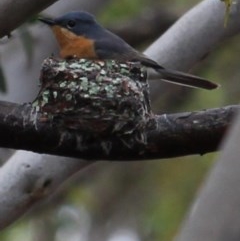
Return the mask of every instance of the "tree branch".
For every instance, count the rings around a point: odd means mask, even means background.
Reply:
[[[164,66],[174,69],[186,71],[190,69],[193,65],[202,59],[213,49],[224,40],[239,33],[240,29],[240,20],[239,16],[240,12],[240,2],[237,1],[232,5],[229,19],[227,27],[224,27],[225,4],[219,0],[206,0],[201,2],[185,14],[170,28],[145,51],[146,55],[150,56]]]
[[[48,6],[57,1],[58,0],[34,0],[36,1],[26,0],[17,1],[11,0],[12,1],[6,0],[1,0],[0,3],[0,38],[4,37],[6,35],[10,35],[11,31],[18,27],[19,26],[33,15],[41,11]]]
[[[239,157],[240,155],[239,146],[240,138],[240,115],[238,114],[233,126],[230,130],[223,144],[224,149],[220,156],[219,160],[214,165],[197,198],[183,226],[181,231],[174,241],[226,241],[224,240],[235,241],[240,239],[239,224],[240,226],[240,217],[239,213],[240,197],[239,187],[240,177],[239,173],[240,167]]]
[[[73,59],[67,60],[51,58],[46,59],[43,63],[40,77],[41,89],[33,104],[25,105],[17,105],[2,102],[0,106],[0,127],[1,133],[5,138],[0,139],[0,146],[10,148],[29,150],[36,152],[82,158],[89,160],[141,160],[161,158],[192,154],[202,154],[208,152],[215,151],[224,133],[232,118],[234,107],[229,107],[206,111],[157,116],[152,113],[150,104],[146,72],[139,63],[121,63],[112,60],[100,61],[80,59]]]
[[[146,131],[147,139],[147,144],[135,143],[130,148],[118,138],[108,138],[103,141],[97,139],[91,142],[87,145],[76,143],[77,139],[82,139],[81,133],[77,135],[73,133],[63,134],[62,128],[57,128],[47,123],[41,123],[37,120],[32,107],[29,105],[20,105],[12,103],[0,102],[0,134],[5,137],[0,139],[0,146],[10,148],[27,150],[42,153],[82,158],[89,160],[91,159],[98,160],[137,160],[158,159],[162,158],[194,154],[203,154],[209,152],[216,151],[219,144],[227,128],[230,124],[233,116],[236,111],[240,109],[240,106],[229,106],[222,108],[213,109],[200,111],[156,116],[147,123],[148,127]]]
[[[144,53],[157,61],[163,66],[178,70],[187,71],[204,58],[221,43],[230,37],[239,33],[240,29],[240,2],[236,1],[232,6],[227,27],[224,27],[224,21],[225,7],[224,3],[219,0],[206,0],[201,2],[185,14],[144,52]],[[162,85],[156,82],[151,82],[151,96],[156,97],[161,96],[162,90]],[[151,75],[153,78],[157,77],[155,72],[151,71]],[[166,92],[164,88],[164,93]]]
[[[38,202],[42,200],[58,188],[63,182],[81,169],[81,170],[92,163],[81,160],[77,160],[72,158],[61,157],[57,156],[41,155],[35,153],[22,151],[18,151],[1,167],[0,172],[0,226],[1,230],[17,219]]]

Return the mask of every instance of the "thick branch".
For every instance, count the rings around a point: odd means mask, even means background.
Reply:
[[[240,2],[236,1],[232,4],[231,11],[227,27],[224,27],[225,4],[219,0],[206,0],[201,2],[184,15],[144,52],[146,54],[152,57],[165,67],[187,71],[196,63],[203,58],[220,43],[224,40],[239,33],[240,29],[240,20],[239,16],[240,12]]]
[[[57,189],[60,184],[77,172],[93,162],[88,162],[71,158],[47,155],[40,155],[35,153],[22,151],[18,151],[1,167],[0,172],[0,226],[0,231],[17,219],[36,204],[38,202],[42,200],[47,196],[51,194]]]
[[[99,160],[103,159],[108,160],[141,160],[162,158],[193,154],[203,154],[209,152],[216,151],[226,129],[230,124],[233,115],[240,107],[238,106],[230,106],[222,108],[206,110],[197,112],[191,112],[175,114],[155,116],[148,124],[148,129],[146,130],[147,138],[147,145],[136,142],[130,148],[118,138],[110,138],[103,140],[97,140],[92,141],[86,146],[76,141],[81,140],[81,134],[63,132],[60,128],[53,127],[47,123],[38,124],[36,117],[32,114],[33,110],[30,105],[21,105],[4,102],[0,102],[0,130],[2,138],[0,140],[0,146],[10,148],[36,151],[34,152],[74,157]]]
[[[0,3],[0,38],[10,34],[10,32],[16,28],[25,21],[31,16],[37,13],[53,3],[57,1],[58,0],[37,0],[33,1],[29,0],[23,0],[19,1],[11,0],[12,1],[6,0],[1,0]]]
[[[225,4],[219,0],[206,0],[201,2],[185,14],[157,40],[145,51],[145,54],[156,60],[165,67],[180,70],[187,71],[194,66],[211,52],[218,45],[230,37],[239,33],[240,29],[240,2],[236,0],[232,6],[227,27],[224,27]],[[162,85],[156,82],[151,82],[151,95],[156,98],[167,91],[162,86]],[[153,71],[152,76],[156,75]]]
[[[190,213],[187,218],[179,235],[174,241],[226,241],[224,240],[232,241],[240,240],[240,234],[239,230],[240,222],[239,208],[240,202],[240,194],[239,190],[240,176],[240,164],[239,159],[240,153],[239,149],[240,135],[240,114],[235,122],[228,135],[223,146],[224,149],[220,156],[219,160],[214,165],[197,198],[194,203]]]

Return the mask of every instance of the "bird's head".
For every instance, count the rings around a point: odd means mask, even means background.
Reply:
[[[65,58],[73,56],[78,56],[84,58],[95,58],[95,53],[93,48],[93,42],[99,37],[98,33],[102,34],[102,28],[96,21],[93,15],[83,11],[77,12],[70,12],[60,17],[54,19],[48,18],[39,18],[40,21],[50,26],[60,46],[60,56]]]
[[[90,34],[89,33],[89,32],[94,30],[97,25],[98,27],[98,25],[94,17],[94,16],[89,13],[82,11],[77,11],[75,12],[70,12],[60,17],[54,19],[46,18],[39,18],[39,20],[53,28],[61,28],[66,30],[64,31],[68,31],[76,35],[82,36]]]

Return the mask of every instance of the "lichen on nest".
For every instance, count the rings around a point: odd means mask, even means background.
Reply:
[[[145,125],[151,116],[151,112],[146,71],[139,63],[120,63],[112,60],[102,61],[79,59],[74,59],[64,60],[51,57],[44,60],[42,67],[40,81],[41,89],[36,99],[32,104],[35,110],[41,114],[41,120],[50,121],[54,124],[66,129],[75,130],[83,133],[101,136],[114,135],[122,136],[144,131]]]

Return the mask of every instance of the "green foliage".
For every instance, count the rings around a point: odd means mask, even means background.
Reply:
[[[118,21],[121,19],[125,19],[134,15],[138,14],[146,5],[150,5],[155,0],[130,0],[132,1],[126,0],[119,1],[117,0],[113,0],[115,1],[110,1],[110,4],[105,8],[106,12],[105,10],[100,17],[102,23],[104,24],[108,23],[108,24],[117,20]]]

